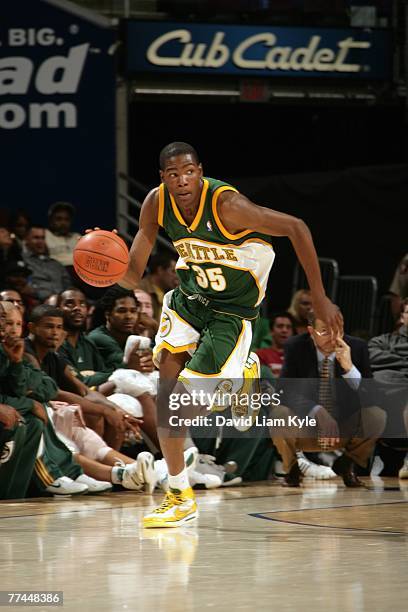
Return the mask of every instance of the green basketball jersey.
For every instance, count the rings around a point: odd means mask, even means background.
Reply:
[[[212,307],[220,308],[226,312],[237,312],[237,307],[256,315],[259,305],[264,297],[269,273],[275,257],[270,236],[247,230],[232,235],[223,225],[217,211],[218,196],[225,190],[237,191],[233,186],[211,178],[203,178],[203,187],[197,212],[191,225],[187,226],[173,198],[164,183],[160,184],[158,223],[164,228],[171,239],[179,255],[176,268],[181,290],[188,296],[200,296],[206,298]]]

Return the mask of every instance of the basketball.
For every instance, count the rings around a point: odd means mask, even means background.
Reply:
[[[123,277],[127,270],[129,259],[128,248],[123,239],[113,232],[102,230],[94,230],[80,238],[74,249],[73,256],[73,263],[75,271],[82,280],[88,284],[95,287],[107,287],[116,283]]]

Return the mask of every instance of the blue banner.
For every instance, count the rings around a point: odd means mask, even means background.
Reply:
[[[235,75],[245,76],[322,77],[361,79],[390,79],[392,72],[392,54],[391,35],[389,31],[351,28],[341,29],[272,27],[210,24],[127,21],[127,69],[129,73],[146,72]]]
[[[79,230],[96,224],[110,228],[114,222],[116,189],[115,164],[115,59],[113,52],[116,36],[108,21],[67,2],[39,0],[2,0],[0,29],[0,127],[2,147],[1,173],[2,177],[2,207],[10,209],[25,208],[37,223],[47,223],[47,208],[57,200],[70,201],[76,208],[75,228]]]

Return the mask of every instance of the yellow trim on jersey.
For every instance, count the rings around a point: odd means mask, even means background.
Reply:
[[[175,215],[180,224],[186,227],[191,231],[195,231],[201,219],[203,214],[206,196],[208,190],[209,184],[208,180],[204,178],[203,181],[203,186],[200,198],[199,206],[195,216],[190,226],[187,226],[187,224],[183,218],[179,210],[175,200],[173,196],[169,192],[169,195],[174,215]]]
[[[218,227],[222,234],[227,238],[231,240],[236,240],[240,238],[253,232],[253,230],[245,230],[236,234],[231,234],[224,226],[218,214],[217,208],[217,204],[218,198],[221,193],[225,191],[233,191],[237,193],[239,192],[236,189],[230,186],[222,186],[215,191],[213,195],[212,202],[212,211]]]
[[[180,224],[186,227],[187,227],[187,223],[184,220],[172,195],[169,192],[170,201],[172,206],[173,212],[177,219]]]
[[[222,375],[223,370],[224,370],[240,343],[244,334],[246,327],[243,320],[242,324],[242,328],[237,341],[235,345],[227,359],[218,373],[212,374],[204,374],[190,369],[185,367],[183,371],[187,372],[196,376],[206,378],[213,378]]]
[[[159,196],[158,217],[158,222],[159,226],[163,227],[164,219],[164,204],[165,200],[164,195],[164,183],[161,183],[159,187]]]
[[[162,341],[158,346],[153,349],[153,358],[156,358],[159,353],[164,349],[167,349],[170,353],[174,354],[188,351],[189,349],[196,348],[197,344],[198,343],[194,343],[180,346],[181,347],[175,347],[171,345],[165,341]]]
[[[209,183],[207,179],[203,179],[203,187],[201,195],[199,207],[195,217],[189,229],[192,231],[196,230],[202,217],[204,209],[207,192],[209,187]]]

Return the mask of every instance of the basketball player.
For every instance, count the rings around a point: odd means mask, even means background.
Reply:
[[[160,153],[160,176],[162,183],[148,194],[142,206],[138,232],[131,247],[129,269],[119,284],[126,288],[137,288],[156,240],[159,227],[163,227],[173,242],[179,256],[176,268],[181,285],[165,295],[160,326],[156,339],[154,359],[160,370],[160,380],[178,380],[171,394],[191,392],[197,381],[242,379],[251,343],[252,331],[266,287],[269,273],[275,257],[270,236],[287,236],[291,241],[308,279],[316,315],[325,322],[334,335],[341,329],[341,316],[324,292],[319,265],[311,234],[303,221],[289,215],[256,205],[229,184],[203,176],[203,167],[194,148],[187,143],[175,142],[166,146]],[[161,448],[169,469],[169,490],[162,504],[143,519],[143,527],[175,527],[194,520],[198,515],[194,494],[189,484],[183,453],[184,444],[183,435],[175,437],[163,431],[159,433]]]

